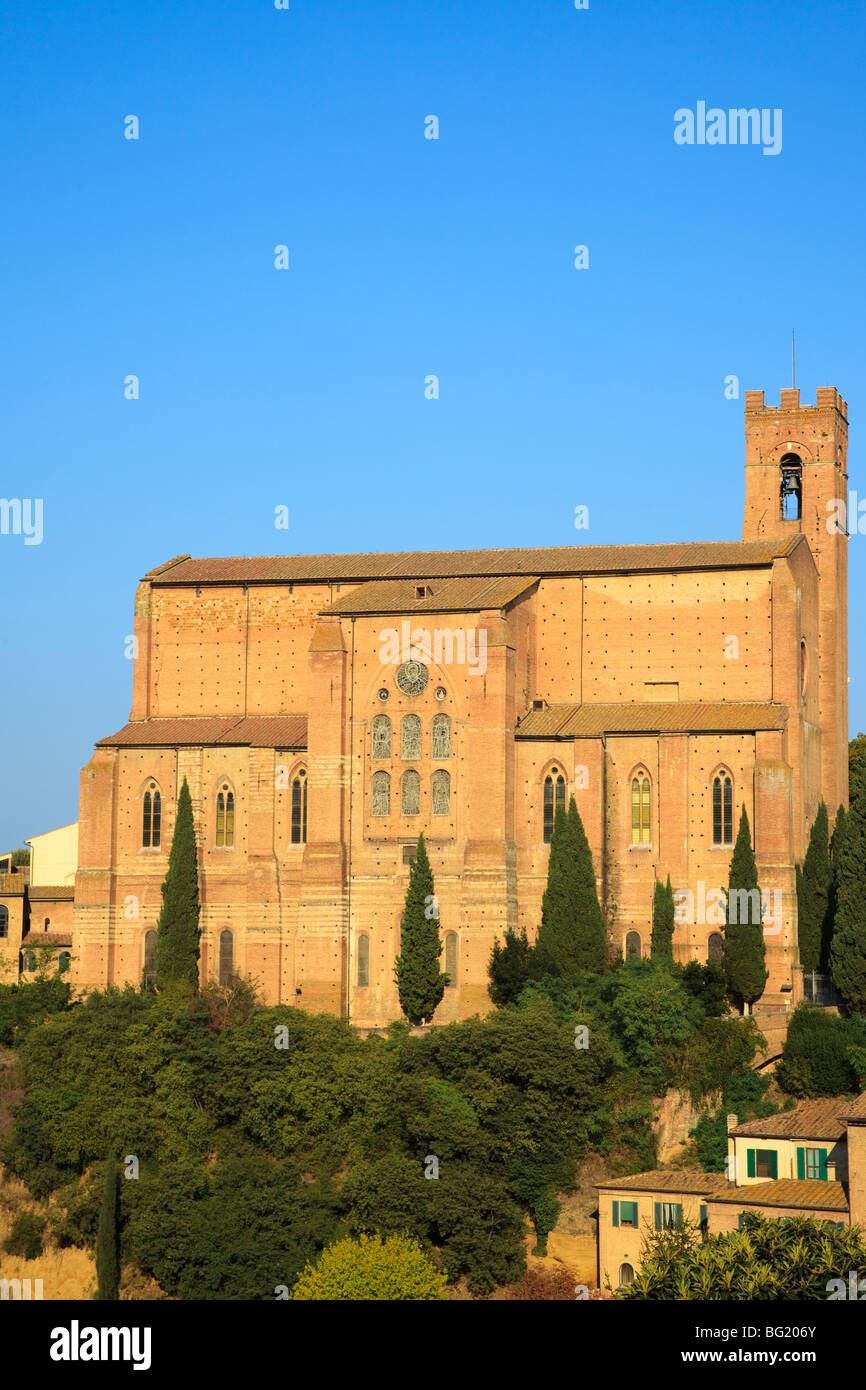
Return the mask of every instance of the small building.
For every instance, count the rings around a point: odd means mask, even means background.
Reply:
[[[78,822],[32,837],[24,842],[30,847],[30,865],[14,865],[11,852],[0,857],[0,985],[30,978],[41,970],[46,953],[57,960],[57,968],[64,973],[71,967],[75,876],[77,868]]]
[[[689,1221],[707,1234],[716,1234],[738,1229],[746,1212],[753,1211],[769,1217],[805,1215],[838,1227],[866,1223],[866,1091],[852,1101],[834,1098],[803,1102],[790,1111],[736,1125],[736,1117],[729,1117],[727,1172],[725,1176],[692,1169],[650,1171],[599,1184],[598,1221],[599,1284],[621,1287],[630,1283],[639,1268],[645,1235]]]

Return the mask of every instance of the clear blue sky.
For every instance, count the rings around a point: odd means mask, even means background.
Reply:
[[[176,553],[218,555],[739,538],[742,518],[743,402],[723,397],[728,373],[774,402],[790,378],[790,332],[798,329],[798,383],[811,403],[816,385],[838,385],[851,407],[851,485],[857,488],[866,408],[864,333],[864,4],[802,1],[594,0],[581,12],[568,0],[293,0],[287,12],[264,0],[149,0],[143,4],[6,0],[0,22],[0,106],[4,207],[1,225],[3,496],[44,499],[44,542],[2,535],[3,774],[0,850],[77,817],[78,773],[97,740],[125,723],[131,700],[131,664],[123,657],[137,580]],[[783,150],[675,145],[673,112],[697,104],[783,109]],[[864,535],[851,539],[851,731],[865,726]],[[590,506],[590,531],[574,531],[575,505]],[[573,269],[574,245],[589,246],[589,270]],[[274,269],[274,246],[289,245],[290,270]],[[139,116],[140,140],[123,139],[124,117]],[[126,375],[139,375],[140,400],[123,399]],[[274,507],[290,507],[290,530],[274,530]],[[440,376],[440,400],[424,399],[427,375]],[[429,114],[440,119],[439,141],[423,138]]]

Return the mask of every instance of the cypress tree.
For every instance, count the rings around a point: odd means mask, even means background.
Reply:
[[[831,976],[849,1013],[866,1013],[866,760],[853,758],[850,763],[850,802],[842,833],[834,836],[835,884],[835,917],[830,954]]]
[[[525,929],[516,932],[509,928],[505,932],[504,944],[495,940],[488,967],[489,983],[488,992],[492,1002],[498,1007],[514,1003],[536,972],[535,950],[528,940]]]
[[[654,893],[651,947],[651,958],[669,964],[673,963],[672,941],[675,925],[675,905],[669,874],[665,886],[656,880]]]
[[[727,901],[727,921],[725,931],[725,970],[729,994],[744,1012],[763,994],[768,972],[765,966],[765,946],[763,932],[761,897],[747,814],[743,805],[738,833],[730,865]]]
[[[823,938],[828,907],[831,873],[827,808],[823,801],[819,805],[811,831],[809,844],[801,873],[798,873],[798,930],[801,964],[805,972],[817,972],[820,968]]]
[[[540,968],[567,979],[582,971],[602,972],[606,962],[606,938],[604,922],[598,898],[592,855],[573,795],[566,813],[561,807],[557,810],[551,842],[547,884],[542,903],[542,918],[536,948]]]
[[[830,851],[831,870],[827,913],[824,926],[822,945],[821,969],[826,973],[830,972],[831,948],[838,902],[839,861],[847,820],[847,813],[844,807],[840,804],[836,815]]]
[[[439,970],[439,959],[442,951],[433,877],[422,833],[418,840],[416,857],[410,869],[410,876],[401,923],[401,950],[395,961],[395,973],[401,1007],[408,1020],[415,1026],[431,1019],[443,995],[449,977]]]
[[[116,1156],[112,1153],[109,1157],[106,1165],[97,1234],[96,1262],[97,1278],[97,1301],[117,1301],[120,1268],[118,1207],[118,1178]]]
[[[199,932],[200,910],[197,857],[191,798],[185,777],[180,792],[167,874],[162,886],[163,901],[157,925],[156,966],[156,985],[161,989],[173,982],[186,981],[198,988]]]

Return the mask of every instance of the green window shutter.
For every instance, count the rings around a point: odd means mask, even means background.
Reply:
[[[702,1227],[707,1224],[708,1214],[707,1204],[700,1204],[699,1209],[699,1223]]]
[[[756,1151],[751,1148],[747,1150],[747,1177],[756,1177]]]
[[[639,1225],[639,1214],[638,1203],[634,1202],[632,1205],[633,1223],[635,1228],[637,1229]]]
[[[806,1175],[806,1156],[804,1147],[797,1147],[796,1152],[796,1158],[797,1178],[803,1180]]]
[[[778,1178],[778,1153],[774,1149],[772,1152],[771,1165],[771,1176],[774,1180]]]
[[[673,1210],[674,1222],[675,1225],[682,1223],[682,1204],[674,1204]]]
[[[828,1181],[827,1166],[827,1154],[826,1150],[821,1150],[819,1154],[819,1179],[823,1181]]]
[[[613,1219],[613,1227],[619,1227],[619,1201],[613,1201],[612,1207]]]
[[[657,1202],[654,1205],[654,1225],[656,1230],[662,1230],[662,1208],[661,1203]]]

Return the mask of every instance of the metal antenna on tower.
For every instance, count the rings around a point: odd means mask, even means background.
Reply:
[[[795,353],[795,336],[793,328],[792,330],[792,388],[796,387]]]

